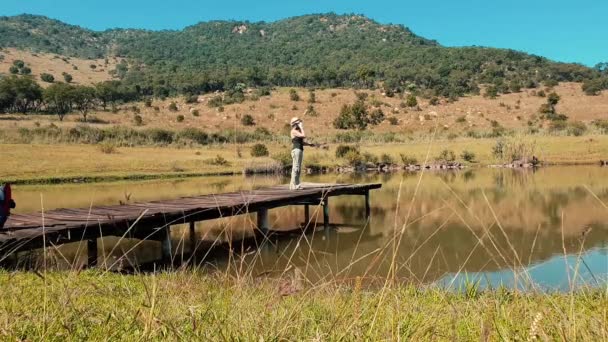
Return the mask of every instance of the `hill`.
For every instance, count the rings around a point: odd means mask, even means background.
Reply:
[[[27,49],[38,52],[58,53],[81,58],[125,57],[124,62],[117,65],[114,74],[128,84],[137,85],[142,95],[154,95],[162,97],[180,93],[194,94],[209,91],[230,89],[240,83],[252,86],[344,87],[367,88],[383,87],[390,91],[414,91],[422,95],[453,97],[479,93],[481,84],[492,84],[499,94],[523,87],[534,87],[543,82],[583,81],[595,79],[600,75],[597,70],[574,64],[557,63],[541,57],[510,50],[476,47],[454,48],[443,47],[436,42],[416,35],[409,29],[400,25],[384,25],[362,16],[352,15],[318,14],[291,18],[271,23],[259,22],[215,21],[202,23],[177,31],[153,31],[118,29],[97,32],[59,22],[45,17],[26,15],[0,18],[0,46]]]

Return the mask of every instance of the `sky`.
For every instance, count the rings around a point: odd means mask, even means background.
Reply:
[[[365,15],[384,24],[402,24],[410,28],[413,32],[426,38],[433,39],[446,46],[485,46],[514,49],[547,57],[557,61],[581,63],[589,66],[608,61],[608,20],[608,0],[505,0],[501,1],[483,0],[294,0],[222,0],[218,1],[186,0],[0,0],[0,15],[35,14],[48,16],[72,24],[96,30],[112,28],[179,29],[202,21],[217,20],[227,20],[272,21],[305,14],[334,12],[339,14],[352,13]]]

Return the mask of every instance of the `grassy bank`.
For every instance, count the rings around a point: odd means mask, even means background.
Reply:
[[[480,292],[472,288],[467,291],[453,292],[433,288],[421,289],[405,286],[372,290],[362,288],[356,280],[353,285],[324,284],[313,286],[291,276],[281,280],[261,279],[237,279],[224,276],[210,276],[188,271],[147,275],[126,276],[89,271],[80,273],[73,272],[41,274],[0,272],[0,284],[5,295],[0,296],[0,334],[3,340],[193,340],[395,340],[399,338],[418,340],[600,340],[608,338],[608,298],[603,290],[567,294],[517,293],[500,290]]]
[[[3,166],[0,172],[0,180],[21,183],[54,183],[78,181],[105,181],[197,176],[228,173],[239,173],[248,168],[265,168],[277,165],[276,156],[281,155],[289,161],[289,146],[285,144],[268,142],[269,157],[252,157],[250,153],[251,144],[227,144],[196,147],[110,147],[110,151],[104,150],[102,145],[48,144],[1,144]],[[428,157],[431,162],[445,149],[453,151],[458,160],[465,150],[476,156],[470,166],[484,166],[498,162],[492,151],[498,139],[484,139],[462,138],[450,140],[430,138],[401,143],[376,143],[370,142],[360,145],[361,152],[381,159],[384,154],[400,164],[402,154],[423,163]],[[608,159],[608,135],[575,137],[569,136],[526,136],[510,138],[534,149],[534,154],[547,164],[593,164],[602,159]],[[332,167],[348,164],[348,159],[335,158],[335,149],[340,144],[330,144],[328,149],[306,149],[305,166],[321,166]]]

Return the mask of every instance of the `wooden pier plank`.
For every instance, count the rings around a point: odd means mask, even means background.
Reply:
[[[116,230],[122,232],[136,222],[141,222],[152,234],[156,228],[168,225],[200,221],[255,212],[261,210],[307,202],[314,202],[327,197],[343,195],[364,195],[371,190],[380,188],[382,184],[319,184],[303,183],[303,190],[289,190],[287,185],[233,192],[195,196],[166,200],[110,206],[94,206],[87,208],[71,208],[50,210],[44,213],[26,214],[17,214],[10,216],[4,228],[0,232],[0,251],[39,238],[43,235],[56,236],[57,241],[63,239],[63,234],[67,233],[76,236],[92,231],[105,234]]]

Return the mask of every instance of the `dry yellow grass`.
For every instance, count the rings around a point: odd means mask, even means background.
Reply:
[[[44,88],[50,84],[40,80],[40,73],[47,73],[53,75],[56,81],[63,81],[62,73],[65,72],[73,76],[73,83],[87,85],[112,79],[109,71],[115,69],[118,60],[114,58],[109,58],[107,65],[104,59],[97,59],[91,60],[68,57],[45,53],[34,53],[27,51],[19,50],[12,48],[4,48],[0,53],[5,57],[0,62],[0,73],[8,73],[10,67],[15,60],[20,60],[24,61],[26,65],[32,69],[32,74]],[[95,69],[91,68],[91,65],[96,65]]]
[[[308,89],[298,89],[301,100],[296,102],[289,100],[289,88],[279,88],[274,91],[270,97],[263,97],[258,100],[225,106],[224,111],[209,107],[206,103],[215,94],[207,94],[199,97],[200,103],[188,104],[181,98],[154,100],[150,108],[141,103],[122,105],[118,113],[98,111],[90,114],[105,122],[97,126],[121,125],[135,127],[133,106],[137,107],[143,120],[144,128],[162,128],[176,130],[194,127],[210,132],[228,129],[251,131],[258,127],[264,127],[275,133],[281,132],[291,117],[300,115],[304,120],[309,134],[319,139],[338,132],[332,124],[343,105],[353,103],[356,98],[354,89],[329,89],[316,91],[316,101],[313,105],[319,116],[311,117],[304,114],[308,106]],[[427,100],[419,98],[420,110],[401,108],[400,104],[404,100],[397,97],[389,98],[382,95],[380,91],[364,91],[370,95],[370,102],[374,99],[383,103],[382,109],[387,117],[395,116],[399,121],[398,125],[392,125],[386,120],[378,126],[368,128],[374,132],[418,132],[427,133],[437,127],[443,132],[461,134],[466,130],[487,131],[491,129],[491,122],[495,120],[505,127],[515,129],[527,129],[527,121],[537,113],[540,106],[547,99],[532,95],[532,90],[519,93],[504,95],[493,100],[479,96],[465,97],[454,103],[443,102],[436,106],[429,105]],[[608,113],[608,91],[598,96],[585,96],[579,83],[564,83],[554,89],[562,98],[557,108],[559,112],[568,115],[571,120],[580,120],[589,124],[592,120],[605,118]],[[51,122],[61,127],[72,127],[78,125],[79,114],[74,114],[65,118],[64,122],[60,122],[56,116],[42,115],[13,115],[17,120],[0,120],[0,128],[34,127],[36,125],[45,125]],[[256,126],[244,127],[239,118],[246,114],[253,115]],[[179,111],[175,112],[168,110],[169,104],[174,101],[178,104]],[[178,115],[183,115],[186,119],[179,123],[177,119]],[[192,115],[192,110],[198,110],[199,117]]]
[[[177,175],[191,173],[241,172],[246,167],[254,165],[261,166],[269,165],[274,162],[270,157],[252,158],[250,154],[250,144],[233,144],[195,148],[156,147],[118,148],[112,153],[104,153],[97,145],[44,145],[2,144],[0,148],[2,152],[3,167],[0,171],[0,179],[9,180],[45,179],[59,177],[97,177],[139,175]],[[444,149],[450,149],[458,156],[465,150],[475,153],[479,165],[486,165],[495,162],[491,149],[496,144],[496,139],[477,139],[465,138],[453,140],[438,139],[434,140],[429,136],[427,141],[421,140],[407,143],[373,144],[361,146],[361,151],[371,153],[377,156],[389,154],[396,162],[400,162],[400,154],[415,157],[419,162],[423,162],[428,154],[430,162]],[[536,146],[535,153],[541,160],[547,163],[572,164],[594,163],[602,159],[608,159],[608,136],[559,137],[547,136],[545,137],[522,137],[523,141]],[[306,149],[304,165],[315,164],[332,167],[345,164],[345,160],[335,159],[335,144],[326,149]],[[289,151],[290,146],[275,143],[267,145],[271,155]],[[228,165],[214,165],[208,161],[219,154],[228,161]]]

